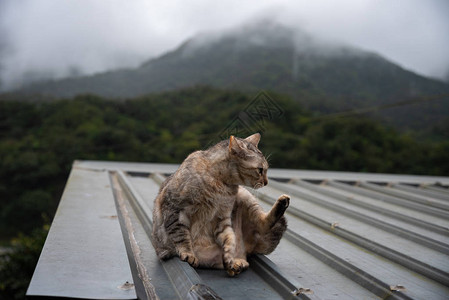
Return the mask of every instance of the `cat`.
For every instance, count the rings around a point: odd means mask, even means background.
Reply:
[[[290,198],[286,195],[280,196],[269,212],[265,214],[255,197],[242,185],[257,189],[268,184],[267,173],[268,163],[258,146],[261,136],[257,133],[243,139],[232,136],[206,150],[194,152],[188,156],[176,171],[164,181],[154,202],[152,240],[154,247],[159,258],[165,260],[175,256],[195,267],[226,269],[229,276],[235,276],[248,268],[247,254],[269,254],[275,249],[287,227],[287,223],[284,213],[289,204]]]

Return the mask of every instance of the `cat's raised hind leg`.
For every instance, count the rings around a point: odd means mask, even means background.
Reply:
[[[247,197],[244,202],[248,209],[248,215],[243,225],[243,230],[245,243],[248,254],[269,254],[277,247],[287,227],[287,222],[284,214],[289,205],[290,197],[286,195],[281,195],[268,213],[264,213],[260,206],[257,202],[254,197]]]
[[[284,194],[279,197],[274,205],[265,218],[265,225],[271,229],[284,214],[289,205],[290,199],[291,198],[287,195]]]

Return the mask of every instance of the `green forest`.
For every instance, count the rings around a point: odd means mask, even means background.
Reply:
[[[250,108],[256,95],[242,92],[202,87],[195,87],[176,91],[154,94],[126,100],[111,100],[90,95],[79,96],[69,100],[57,100],[23,101],[0,99],[0,233],[1,246],[14,248],[16,252],[0,254],[0,291],[11,298],[22,298],[33,271],[48,228],[56,209],[74,160],[102,160],[148,162],[179,163],[192,151],[205,148],[221,139],[223,135],[237,129],[234,121]],[[269,93],[277,115],[268,114],[244,120],[246,124],[237,124],[242,134],[259,131],[263,134],[259,148],[269,157],[270,167],[342,171],[394,173],[449,176],[449,125],[437,127],[425,138],[415,133],[399,131],[384,125],[374,117],[367,115],[347,115],[343,118],[321,115],[306,110],[299,103],[284,95]],[[18,274],[21,273],[13,280],[11,274]]]

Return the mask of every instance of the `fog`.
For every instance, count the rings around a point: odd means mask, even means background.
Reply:
[[[19,88],[28,81],[42,79],[55,79],[70,76],[87,75],[119,68],[133,67],[175,48],[187,39],[199,33],[229,29],[262,16],[305,31],[327,40],[340,42],[378,53],[408,69],[423,75],[438,78],[446,78],[449,68],[449,0],[396,0],[284,1],[263,0],[255,1],[222,1],[214,3],[204,0],[189,1],[103,0],[1,0],[0,8],[0,90]]]

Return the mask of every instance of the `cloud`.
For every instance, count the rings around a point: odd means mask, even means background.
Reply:
[[[6,32],[4,44],[6,48],[2,57],[2,80],[6,85],[19,84],[25,73],[43,73],[50,74],[54,77],[61,77],[66,76],[75,69],[88,74],[104,71],[110,69],[136,65],[144,59],[159,52],[165,48],[172,46],[171,39],[165,37],[168,33],[162,22],[157,21],[155,16],[150,14],[146,17],[144,12],[150,8],[144,1],[112,1],[110,5],[105,5],[105,1],[64,1],[9,1],[2,9],[2,31]]]
[[[449,1],[441,0],[420,1],[416,0],[380,0],[374,1],[364,0],[344,1],[300,1],[286,9],[285,22],[297,25],[314,34],[329,40],[341,41],[382,55],[406,68],[424,75],[442,78],[449,69],[449,18]]]
[[[2,0],[0,6],[0,79],[4,89],[18,87],[26,81],[40,77],[57,78],[80,74],[91,74],[119,68],[138,66],[142,62],[174,48],[187,39],[200,32],[225,29],[244,23],[261,14],[300,28],[327,39],[336,40],[379,53],[407,68],[428,76],[442,77],[449,68],[449,19],[449,3],[444,0],[421,1],[417,0],[370,0],[312,1],[300,0],[296,1],[278,0],[245,1],[239,0],[212,2],[204,0],[181,1],[119,0],[66,0],[62,1],[48,0]]]

